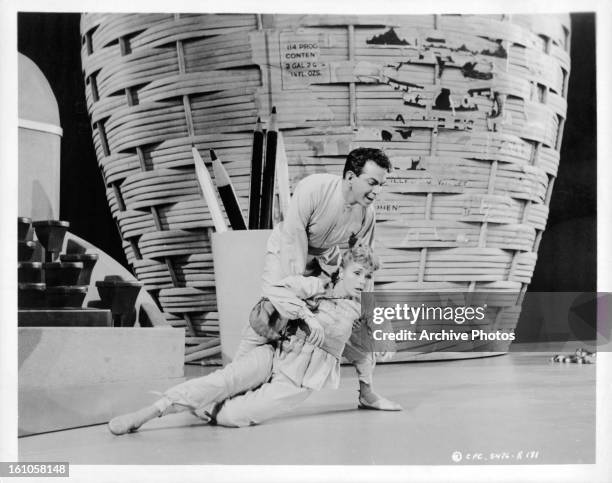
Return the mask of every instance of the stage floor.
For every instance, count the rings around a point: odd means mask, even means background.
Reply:
[[[187,412],[152,421],[135,433],[116,438],[102,425],[19,438],[19,461],[68,461],[72,465],[151,465],[155,464],[196,465],[208,464],[359,465],[546,464],[595,463],[596,365],[550,363],[551,353],[514,352],[503,356],[454,361],[386,364],[375,368],[375,390],[405,406],[401,413],[357,410],[357,381],[353,367],[343,366],[341,388],[316,393],[291,415],[258,426],[236,429],[208,426]],[[211,370],[190,366],[187,372],[194,373]],[[461,452],[460,461],[453,461],[453,452]]]

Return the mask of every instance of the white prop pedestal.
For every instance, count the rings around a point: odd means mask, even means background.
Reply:
[[[240,341],[242,332],[248,321],[248,317],[253,307],[261,296],[261,279],[267,242],[272,230],[241,230],[212,234],[212,250],[214,263],[222,356],[223,363],[226,364],[232,360]]]
[[[184,381],[184,331],[169,327],[144,328],[132,327],[19,327],[19,436],[23,436],[104,423],[113,417],[151,403],[155,398],[149,391],[164,391],[170,387]]]

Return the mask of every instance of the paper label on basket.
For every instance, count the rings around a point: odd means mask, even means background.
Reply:
[[[311,83],[320,82],[325,82],[329,77],[328,66],[321,60],[319,40],[317,35],[307,34],[300,34],[293,31],[288,32],[281,32],[279,37],[280,47],[279,51],[283,89],[294,89],[301,88]]]

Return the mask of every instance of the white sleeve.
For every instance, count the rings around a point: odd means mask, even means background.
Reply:
[[[308,250],[308,239],[307,232],[310,221],[316,205],[316,191],[312,185],[302,180],[297,186],[290,201],[286,217],[282,223],[280,229],[280,242],[279,247],[281,266],[284,274],[293,275],[300,275],[304,272],[306,265]]]
[[[290,319],[305,319],[313,315],[306,304],[305,300],[325,293],[325,288],[322,280],[317,277],[308,277],[293,275],[285,278],[279,282],[267,288],[265,295],[271,302],[278,311],[281,316]]]
[[[376,219],[374,206],[370,206],[366,211],[364,219],[364,223],[358,235],[360,239],[363,239],[373,250],[374,248]],[[365,291],[370,292],[374,291],[374,277],[366,281]]]

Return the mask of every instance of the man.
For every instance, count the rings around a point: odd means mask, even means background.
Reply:
[[[302,319],[308,324],[311,333],[309,340],[318,345],[322,344],[323,330],[304,301],[288,291],[279,297],[279,282],[287,276],[307,274],[308,265],[316,256],[324,266],[326,255],[338,252],[338,246],[345,247],[350,237],[355,236],[373,247],[376,216],[374,202],[386,181],[387,174],[391,169],[390,159],[380,150],[372,148],[358,148],[348,153],[342,177],[331,174],[315,174],[302,179],[297,185],[290,202],[286,217],[273,231],[268,241],[262,278],[262,295],[269,298],[281,316],[290,319]],[[344,355],[356,368],[359,379],[359,407],[367,409],[390,410],[402,410],[401,406],[378,395],[372,389],[372,374],[377,355],[366,351],[348,343]],[[269,342],[266,338],[257,334],[251,327],[247,327],[234,359],[238,359],[257,347]],[[386,357],[384,353],[379,353],[378,357]]]

